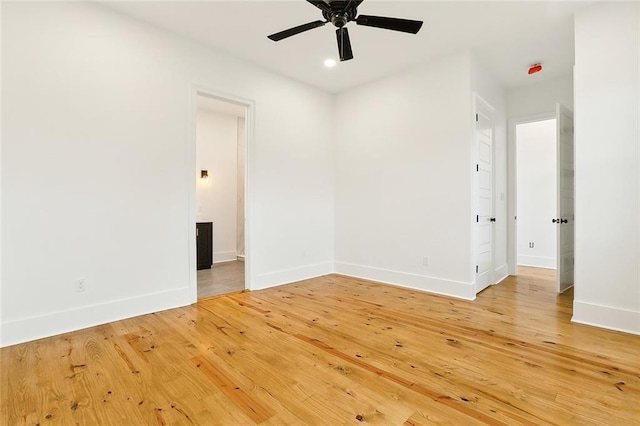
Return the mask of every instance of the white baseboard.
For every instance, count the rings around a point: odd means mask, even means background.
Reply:
[[[335,272],[344,275],[394,285],[400,287],[409,288],[437,294],[469,300],[475,300],[475,287],[474,283],[468,283],[396,271],[341,262],[335,262]]]
[[[509,276],[508,271],[508,264],[504,264],[494,269],[494,284],[497,284],[501,282]]]
[[[531,256],[521,255],[517,255],[517,263],[518,265],[551,269],[556,269],[556,265],[557,263],[554,257]]]
[[[251,282],[251,290],[259,290],[317,277],[333,273],[333,262],[323,262],[318,264],[306,265],[301,267],[277,271],[258,275]]]
[[[214,252],[213,255],[213,263],[219,263],[233,261],[237,260],[237,252],[235,251],[229,251],[227,252]]]
[[[572,322],[604,328],[633,334],[640,335],[640,312],[584,302],[574,301]]]
[[[120,320],[188,305],[192,303],[188,286],[183,288],[102,303],[50,313],[33,317],[24,318],[7,321],[2,324],[3,332],[0,347],[13,345],[99,325]]]

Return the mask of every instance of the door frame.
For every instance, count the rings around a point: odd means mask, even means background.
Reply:
[[[196,235],[195,231],[196,221],[196,187],[198,178],[196,164],[196,136],[197,114],[197,97],[200,95],[245,107],[245,127],[246,141],[245,164],[245,200],[244,204],[245,232],[244,238],[245,248],[245,289],[253,290],[252,259],[252,248],[251,241],[253,220],[251,216],[252,212],[254,164],[253,154],[254,150],[255,126],[255,101],[223,92],[195,83],[190,85],[189,92],[189,105],[188,140],[186,152],[187,167],[186,182],[188,193],[187,235],[188,241],[189,292],[192,303],[197,302]]]
[[[552,111],[542,113],[524,116],[508,120],[507,167],[507,186],[508,198],[507,215],[508,219],[507,226],[507,256],[508,274],[512,276],[517,276],[517,225],[516,221],[517,209],[517,182],[516,129],[517,125],[554,119],[556,118],[556,111]]]

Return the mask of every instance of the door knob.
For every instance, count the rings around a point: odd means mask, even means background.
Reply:
[[[493,218],[490,218],[490,222],[496,222],[496,218],[495,217],[491,217]]]
[[[562,219],[561,218],[560,223],[568,223],[568,220],[566,219]]]
[[[560,220],[558,219],[554,219],[556,218],[552,219],[552,223],[560,223]]]

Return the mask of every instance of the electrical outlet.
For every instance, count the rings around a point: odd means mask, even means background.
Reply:
[[[430,258],[427,256],[423,256],[422,260],[422,264],[425,266],[429,266],[430,264]]]
[[[85,278],[79,278],[77,279],[76,280],[76,292],[82,292],[86,290],[86,287]]]

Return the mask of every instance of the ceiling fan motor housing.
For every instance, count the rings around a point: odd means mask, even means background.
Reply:
[[[342,28],[349,22],[355,19],[357,12],[357,8],[352,8],[345,10],[336,6],[332,6],[332,11],[323,11],[324,18],[338,28]],[[340,3],[338,2],[334,2],[333,4]]]

